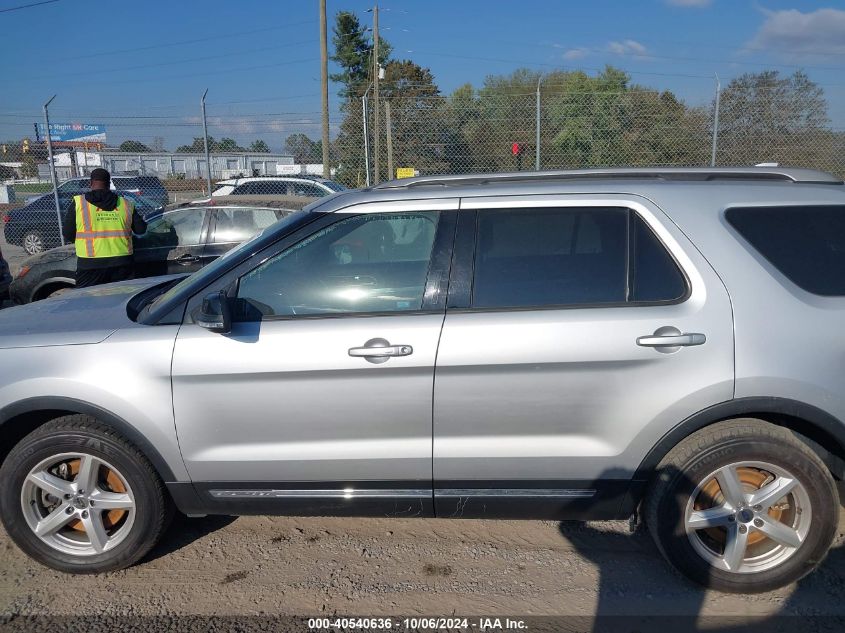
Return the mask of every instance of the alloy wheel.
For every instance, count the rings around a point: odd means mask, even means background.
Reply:
[[[738,462],[721,467],[703,479],[690,496],[685,513],[685,527],[688,538],[696,552],[716,569],[736,573],[754,573],[774,568],[793,556],[807,537],[812,519],[812,509],[807,491],[798,478],[781,467],[766,462]]]
[[[86,453],[65,453],[43,460],[28,473],[21,490],[21,505],[25,519],[30,529],[43,543],[61,552],[78,556],[92,556],[111,550],[127,537],[135,520],[136,508],[134,495],[124,476],[110,464],[101,458]]]

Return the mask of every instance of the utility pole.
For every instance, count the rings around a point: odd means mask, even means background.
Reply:
[[[211,169],[208,139],[206,115],[205,100],[208,90],[207,88],[201,99],[201,103],[204,138],[204,148],[206,160],[206,175],[208,191],[208,196],[211,196]]]
[[[374,184],[380,183],[380,135],[379,114],[380,110],[379,101],[379,46],[378,5],[376,4],[373,9],[374,17],[373,25],[374,39],[374,53],[373,57],[374,69],[374,98],[375,102],[374,106]]]
[[[49,101],[43,106],[46,128],[45,132],[51,169],[51,175],[53,187],[54,200],[58,225],[58,231],[61,245],[64,246],[65,242],[64,239],[63,228],[58,191],[57,177],[56,173],[54,156],[52,148],[51,135],[49,119],[48,107],[57,95],[53,95]]]
[[[388,169],[388,180],[391,180],[395,178],[394,171],[393,152],[392,131],[391,103],[388,99],[385,104],[386,132],[387,153]]]
[[[328,59],[327,36],[326,0],[319,0],[320,8],[320,32],[321,54],[321,88],[322,110],[322,148],[323,178],[330,179],[329,149],[328,75],[327,68]]]
[[[714,122],[712,140],[712,144],[711,167],[715,167],[716,163],[716,159],[718,135],[720,100],[720,81],[716,73],[716,92],[715,101]]]
[[[535,169],[540,172],[541,156],[541,137],[540,133],[541,121],[541,103],[540,86],[542,79],[542,73],[538,78],[536,92],[536,134],[535,149],[536,153],[535,162]]]

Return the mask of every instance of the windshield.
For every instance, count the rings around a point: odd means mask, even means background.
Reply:
[[[125,191],[118,191],[117,194],[132,201],[136,209],[143,212],[150,211],[161,208],[161,204],[145,196],[139,195],[133,192]]]
[[[151,302],[148,307],[148,311],[151,312],[178,294],[190,284],[196,283],[199,287],[212,280],[221,273],[228,265],[228,261],[237,255],[249,250],[269,229],[275,233],[283,232],[286,227],[299,221],[307,213],[301,210],[284,217],[270,227],[230,250],[210,264],[197,272],[187,277]]]
[[[326,180],[321,183],[333,191],[338,192],[346,190],[347,188],[339,183],[329,180]]]

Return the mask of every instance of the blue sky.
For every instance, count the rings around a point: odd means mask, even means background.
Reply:
[[[148,143],[160,135],[169,150],[201,133],[197,124],[200,95],[206,87],[211,135],[232,137],[243,143],[262,137],[277,151],[288,134],[302,131],[319,138],[319,52],[318,0],[169,0],[65,0],[14,11],[1,11],[36,0],[0,0],[0,54],[3,88],[0,92],[0,139],[32,137],[32,122],[41,119],[41,105],[55,93],[59,94],[50,110],[55,122],[105,123],[111,144],[133,137]],[[772,68],[788,74],[801,67],[825,89],[833,126],[845,130],[845,4],[844,0],[581,0],[387,0],[380,4],[382,36],[394,46],[394,58],[408,58],[431,69],[444,95],[467,81],[479,87],[487,75],[507,73],[517,68],[598,70],[608,63],[629,71],[635,83],[673,91],[692,106],[710,102],[716,72],[725,83],[738,74]],[[329,29],[336,11],[354,10],[366,25],[371,24],[370,3],[362,0],[328,0]],[[339,122],[337,88],[330,86],[332,126]]]

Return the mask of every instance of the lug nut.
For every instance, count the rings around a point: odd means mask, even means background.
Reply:
[[[89,500],[89,504],[92,508],[95,504],[95,501],[93,500]]]
[[[69,506],[69,507],[66,508],[66,514],[72,514],[74,510],[73,509],[73,508]]]
[[[736,518],[736,516],[732,514],[727,517],[729,522],[734,522]]]
[[[744,525],[740,525],[739,527],[739,531],[742,533],[746,533],[747,531],[747,527]]]
[[[760,511],[762,510],[762,506],[759,504],[757,504],[753,506],[753,509],[756,511]]]
[[[754,525],[759,528],[763,526],[763,522],[760,518],[754,520]]]
[[[89,515],[88,511],[83,511],[82,513],[82,517],[83,519],[87,519]]]
[[[72,495],[70,494],[65,494],[64,497],[65,500],[70,500],[72,497]]]

